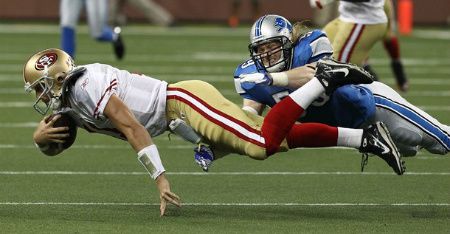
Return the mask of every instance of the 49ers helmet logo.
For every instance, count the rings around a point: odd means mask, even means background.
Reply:
[[[57,60],[57,56],[58,57],[56,53],[47,53],[43,55],[36,61],[35,68],[38,70],[44,70],[45,66],[49,67],[54,64]]]

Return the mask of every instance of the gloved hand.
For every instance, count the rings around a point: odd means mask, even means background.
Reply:
[[[214,154],[212,150],[206,145],[202,145],[202,144],[195,148],[194,149],[194,157],[195,161],[203,170],[203,171],[207,172],[212,163],[214,159]]]
[[[269,86],[273,84],[273,80],[271,76],[267,73],[253,73],[249,74],[244,74],[240,75],[240,83],[244,86],[252,86],[252,87],[257,84],[261,84]]]

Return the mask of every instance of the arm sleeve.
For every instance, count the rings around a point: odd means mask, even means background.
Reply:
[[[308,61],[309,63],[317,61],[325,57],[331,56],[333,53],[333,49],[331,43],[327,37],[325,36],[321,36],[315,40],[310,44],[312,52],[310,60]]]
[[[367,89],[360,86],[351,85],[347,85],[337,89],[333,94],[331,99],[333,107],[333,111],[337,121],[338,126],[345,127],[353,128],[357,128],[366,122],[373,119],[375,114],[375,104],[373,96],[370,90]]]

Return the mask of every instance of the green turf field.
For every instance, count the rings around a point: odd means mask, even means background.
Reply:
[[[32,142],[32,133],[41,116],[31,108],[32,97],[24,94],[21,74],[23,64],[32,53],[48,47],[59,47],[58,25],[0,25],[0,233],[7,233],[382,233],[450,233],[450,156],[437,156],[424,152],[413,158],[406,158],[407,174],[397,177],[379,158],[371,158],[365,173],[360,173],[360,155],[357,151],[334,148],[296,150],[274,156],[265,161],[256,161],[246,157],[235,155],[216,161],[209,173],[204,173],[194,164],[192,146],[175,137],[160,136],[156,140],[174,192],[181,196],[184,206],[180,209],[170,206],[166,217],[159,218],[159,199],[155,186],[136,159],[136,155],[126,143],[101,135],[93,135],[80,130],[75,145],[60,156],[47,157],[37,151]],[[90,39],[84,26],[78,35],[77,64],[98,62],[111,64],[130,71],[143,73],[171,82],[188,79],[201,79],[212,83],[228,98],[239,104],[241,98],[235,93],[232,77],[236,65],[247,58],[248,28],[231,29],[218,27],[185,27],[166,29],[142,26],[124,27],[124,39],[127,45],[127,55],[123,62],[115,61],[110,44],[102,44]],[[450,124],[450,31],[421,28],[410,37],[401,37],[402,53],[407,72],[411,80],[411,90],[405,97],[431,114],[444,123]],[[389,84],[395,85],[386,55],[379,43],[373,52],[372,63],[382,80]]]

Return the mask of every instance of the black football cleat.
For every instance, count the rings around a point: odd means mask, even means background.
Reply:
[[[386,127],[382,122],[376,122],[363,130],[363,135],[361,144],[360,151],[363,155],[361,165],[361,171],[363,171],[368,159],[368,153],[376,155],[383,159],[394,171],[396,174],[401,175],[404,173],[405,169],[404,163],[398,150],[391,138],[389,132]]]
[[[373,78],[371,74],[364,70],[364,69],[352,64],[338,62],[331,59],[325,60],[319,60],[317,64],[315,77],[318,79],[325,89],[325,94],[330,95],[335,90],[339,87],[349,84],[369,84],[373,82]]]
[[[113,42],[113,48],[115,55],[117,59],[122,60],[124,56],[125,52],[125,48],[121,35],[121,28],[119,27],[115,27],[114,30],[114,32],[117,36]]]
[[[401,61],[397,60],[398,61],[394,60],[391,63],[391,67],[393,71],[396,81],[399,90],[400,90],[403,92],[407,92],[409,88],[409,83],[403,68]]]
[[[363,69],[367,71],[367,72],[371,74],[374,81],[378,81],[379,79],[377,74],[374,70],[370,64],[364,64],[363,67]]]

